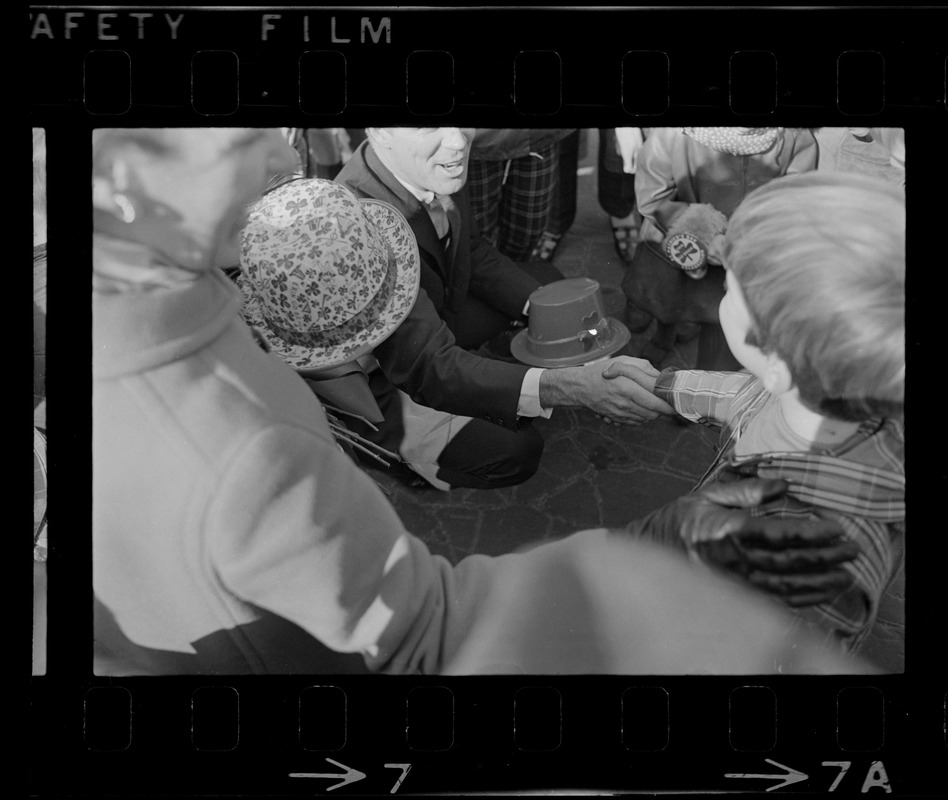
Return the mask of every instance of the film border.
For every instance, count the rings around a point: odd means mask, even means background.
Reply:
[[[505,791],[583,788],[632,792],[761,790],[858,792],[892,789],[895,794],[932,795],[944,776],[946,683],[936,641],[907,640],[906,674],[869,678],[840,676],[790,677],[402,678],[352,677],[102,679],[91,676],[88,461],[88,432],[77,426],[74,452],[50,450],[51,479],[68,481],[74,538],[51,549],[49,671],[31,687],[31,791],[36,794],[302,795],[334,790],[380,793]],[[89,171],[88,132],[97,127],[133,125],[354,125],[458,122],[494,125],[677,124],[695,119],[721,125],[736,119],[728,80],[734,53],[774,53],[778,71],[774,113],[782,124],[891,124],[906,127],[909,151],[931,154],[933,168],[944,167],[946,46],[937,33],[945,18],[943,9],[862,9],[857,16],[840,9],[547,9],[242,8],[36,6],[30,8],[31,124],[48,132],[50,169],[61,185],[50,184],[50,216],[89,239],[84,214]],[[764,686],[776,696],[777,741],[767,750],[736,750],[726,722],[734,690]],[[348,720],[343,744],[318,741],[308,750],[299,742],[299,697],[314,685],[344,690]],[[671,732],[666,743],[623,739],[622,697],[630,688],[666,692]],[[236,53],[240,79],[234,111],[211,92],[195,110],[190,69],[197,53]],[[239,694],[240,740],[227,750],[227,700],[201,751],[191,736],[192,697],[197,690],[232,688]],[[415,733],[436,748],[411,747],[410,693],[441,687],[453,693],[451,745],[435,732]],[[853,725],[855,750],[842,748],[837,717],[841,691],[882,692],[883,742]],[[667,54],[670,65],[667,109],[661,91],[650,92],[637,109],[622,61],[642,52]],[[301,83],[300,56],[345,60],[346,92],[335,91],[332,114],[311,101],[318,88]],[[551,690],[560,696],[560,738],[543,732],[558,717],[540,703],[522,720],[548,748],[518,749],[514,721],[518,691]],[[448,109],[439,85],[423,79],[417,98],[405,81],[409,55],[447,53],[453,66],[453,101]],[[98,733],[102,749],[89,750],[86,705],[100,703],[122,716],[122,695],[89,695],[99,689],[127,689],[132,735],[127,749],[110,724]],[[927,615],[944,606],[931,567],[911,561],[909,632],[930,625]],[[52,392],[76,398],[66,423],[88,418],[91,389],[85,361],[80,357],[51,378]],[[844,53],[871,70],[881,54],[885,80],[882,93],[852,83],[849,115],[837,81]],[[910,358],[923,365],[933,357],[922,297],[935,291],[926,277],[926,288],[910,291]],[[945,472],[909,465],[919,523],[938,518],[931,500],[944,490]],[[90,329],[87,311],[67,309],[67,295],[81,296],[80,269],[49,300],[75,332]],[[909,217],[923,231],[939,231],[927,189],[908,192]],[[749,81],[747,124],[772,118]],[[920,561],[945,564],[943,541],[919,544]],[[127,109],[122,109],[121,54],[127,53],[132,84]],[[927,240],[910,230],[910,253],[933,263]],[[559,55],[563,91],[549,88],[550,52]],[[226,56],[208,66],[211,85],[229,70]],[[650,33],[627,43],[624,31],[642,28]],[[38,14],[47,14],[49,36],[37,28]],[[73,258],[89,263],[88,245],[81,245]],[[779,775],[807,774],[794,785]],[[323,778],[289,778],[303,771]]]

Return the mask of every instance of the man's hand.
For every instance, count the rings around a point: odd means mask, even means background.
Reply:
[[[544,370],[541,376],[539,397],[541,406],[545,408],[573,406],[584,407],[612,422],[627,424],[639,424],[653,420],[662,414],[674,414],[672,407],[652,394],[651,388],[659,372],[646,360],[623,356],[583,366]]]
[[[697,493],[678,498],[629,528],[645,537],[669,542],[673,536],[700,556],[701,560],[737,577],[793,606],[803,606],[829,602],[852,585],[855,579],[842,566],[856,557],[858,550],[855,544],[844,539],[842,528],[831,522],[772,517],[751,517],[746,510],[781,496],[787,489],[785,481],[748,478],[732,483],[714,484]]]

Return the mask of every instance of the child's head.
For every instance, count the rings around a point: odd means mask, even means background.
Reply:
[[[905,350],[905,209],[903,192],[877,180],[859,174],[811,172],[773,180],[748,196],[731,217],[722,253],[730,288],[721,305],[721,321],[736,357],[759,377],[766,362],[782,361],[804,405],[826,416],[855,421],[877,416],[901,417],[904,398]]]

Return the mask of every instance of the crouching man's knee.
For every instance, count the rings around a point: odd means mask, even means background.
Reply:
[[[473,420],[453,438],[438,459],[439,468],[438,477],[455,487],[486,489],[517,485],[526,481],[536,473],[543,452],[544,444],[542,437],[529,423],[524,425],[516,432],[479,420]]]

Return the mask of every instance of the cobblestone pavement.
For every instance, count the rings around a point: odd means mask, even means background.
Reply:
[[[538,474],[521,486],[491,490],[456,489],[446,493],[433,489],[409,489],[383,473],[370,471],[389,496],[407,528],[426,542],[430,549],[454,562],[472,553],[501,554],[590,527],[620,527],[692,489],[713,457],[717,434],[697,425],[665,418],[639,427],[608,425],[586,410],[556,410],[551,419],[534,421],[546,444]],[[560,243],[554,262],[567,277],[588,276],[600,281],[609,314],[620,318],[626,301],[619,288],[623,267],[613,245],[609,218],[597,203],[595,166],[596,130],[589,130],[579,166],[577,220]],[[862,654],[887,671],[902,671],[904,660],[904,570],[886,597],[879,623]],[[872,172],[879,169],[878,153],[868,148],[866,157],[853,148],[845,129],[825,128],[818,131],[822,169],[846,168]],[[695,362],[697,342],[677,345],[657,367],[692,367]],[[633,337],[622,353],[637,357],[650,339],[652,328]]]

